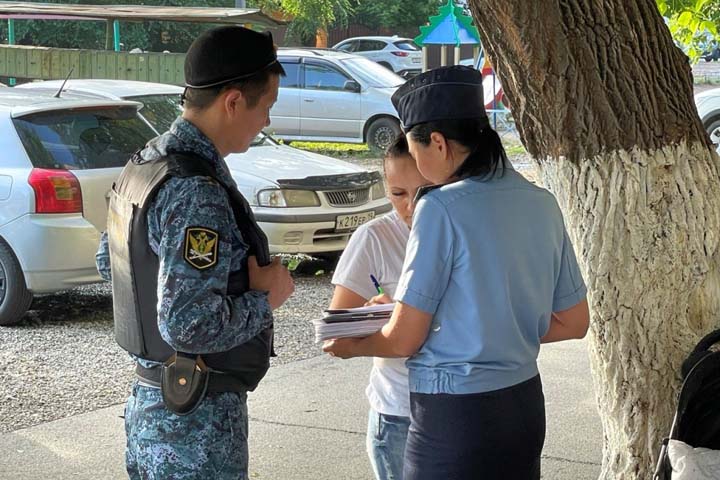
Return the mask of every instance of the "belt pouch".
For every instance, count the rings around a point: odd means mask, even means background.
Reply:
[[[210,372],[200,356],[189,355],[177,352],[162,366],[161,383],[161,390],[164,403],[169,410],[180,416],[187,415],[195,411],[205,397],[207,392],[209,382]]]

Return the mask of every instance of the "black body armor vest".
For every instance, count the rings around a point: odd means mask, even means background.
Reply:
[[[155,161],[142,163],[138,153],[128,163],[113,187],[109,206],[108,235],[111,263],[115,334],[116,340],[123,349],[140,358],[165,363],[176,351],[163,340],[159,332],[157,314],[157,282],[160,262],[148,243],[147,211],[160,188],[171,177],[209,176],[222,185],[227,193],[237,225],[245,242],[249,245],[248,255],[255,255],[260,266],[270,264],[270,258],[267,238],[257,224],[249,205],[236,186],[226,184],[218,178],[212,167],[207,161],[189,154],[172,154]],[[272,350],[273,332],[272,326],[245,343],[225,352],[200,354],[209,369],[228,375],[238,390],[253,390],[267,371]],[[233,296],[241,295],[249,290],[249,280],[246,257],[242,271],[230,274],[227,294]]]

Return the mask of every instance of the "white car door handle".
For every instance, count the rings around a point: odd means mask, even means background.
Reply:
[[[310,103],[314,103],[314,99],[304,99],[304,102]]]

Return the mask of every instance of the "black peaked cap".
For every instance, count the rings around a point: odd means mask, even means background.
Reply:
[[[192,43],[187,53],[184,66],[184,70],[186,87],[201,89],[214,87],[252,76],[268,68],[277,62],[276,48],[270,32],[258,32],[239,26],[223,26],[206,31]]]
[[[398,113],[404,132],[410,130],[413,126],[423,123],[440,120],[484,119],[489,126],[488,118],[484,106],[484,101],[482,81],[482,74],[476,69],[464,66],[450,66],[437,68],[417,75],[398,88],[392,97],[392,102]]]

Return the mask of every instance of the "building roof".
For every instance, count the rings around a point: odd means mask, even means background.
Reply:
[[[254,24],[266,26],[278,26],[285,23],[263,13],[258,9],[219,8],[203,7],[184,7],[133,5],[113,5],[53,4],[0,1],[0,18],[49,19],[70,19],[141,21],[154,20],[163,21],[225,24]]]

